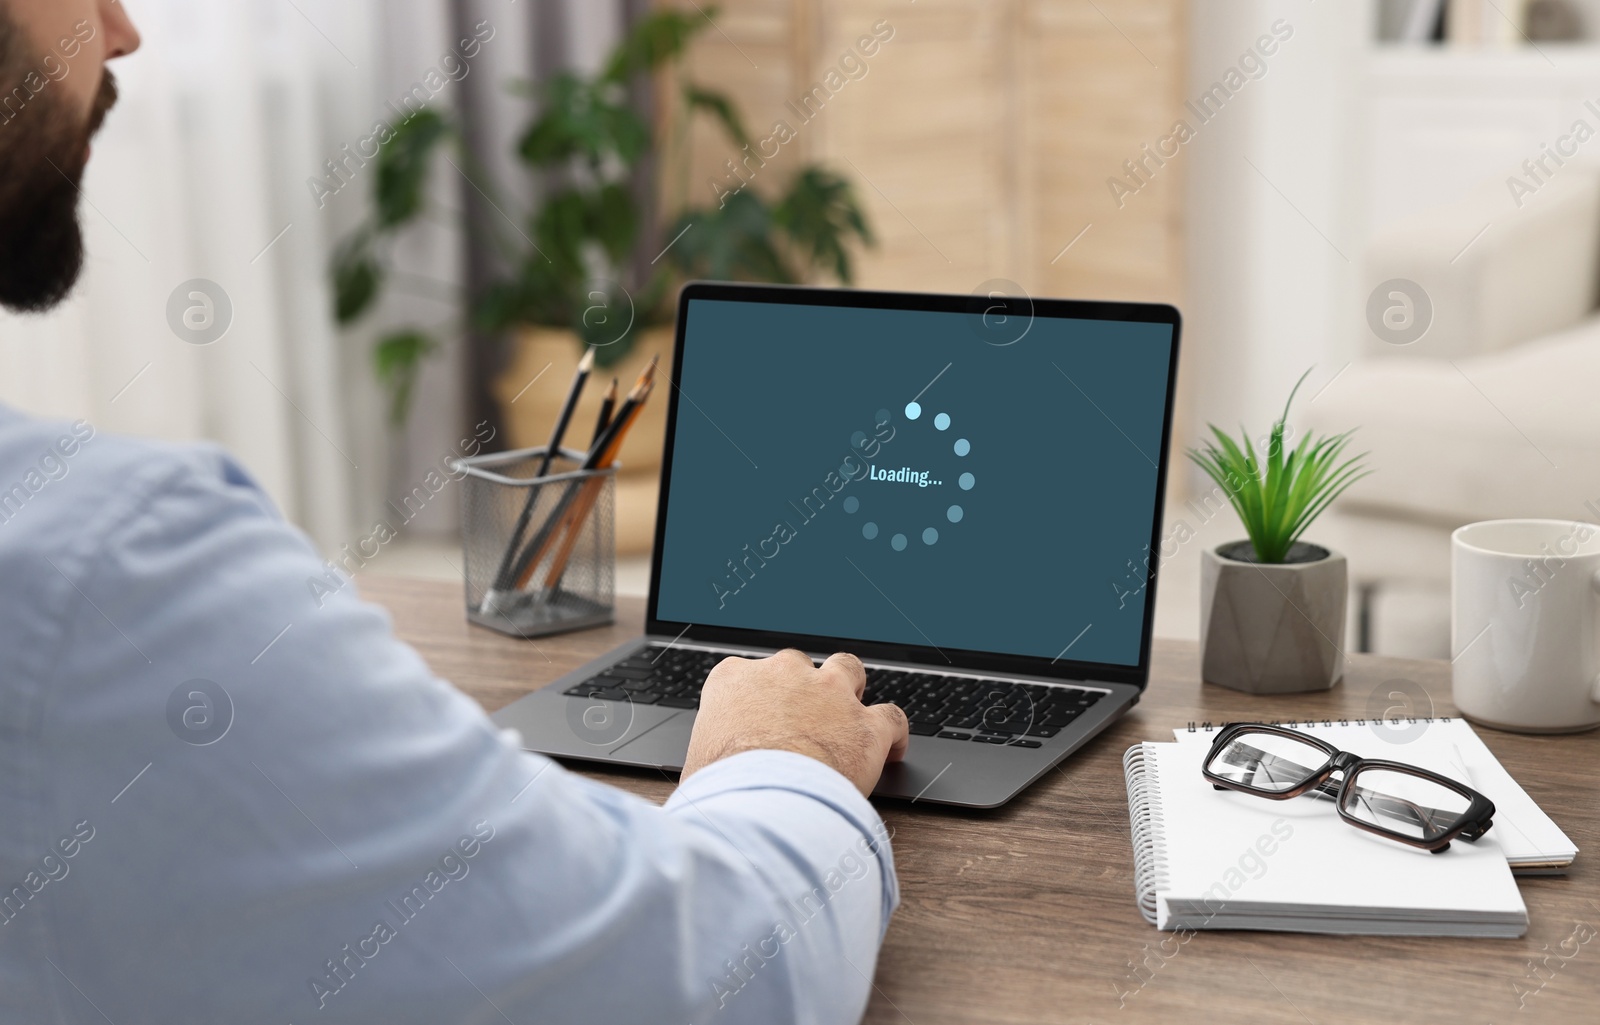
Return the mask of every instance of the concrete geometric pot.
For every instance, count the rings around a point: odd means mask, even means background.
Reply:
[[[1342,678],[1347,592],[1347,563],[1343,556],[1320,546],[1297,542],[1289,551],[1289,561],[1279,564],[1257,564],[1251,542],[1239,541],[1202,552],[1201,674],[1204,681],[1248,693],[1269,694],[1294,693],[1329,689]]]

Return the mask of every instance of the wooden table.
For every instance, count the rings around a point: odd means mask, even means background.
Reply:
[[[1194,643],[1158,640],[1151,685],[1132,713],[1003,809],[974,813],[884,801],[879,807],[891,831],[903,896],[882,952],[867,1023],[1130,1023],[1183,1021],[1245,1023],[1596,1023],[1600,1014],[1600,733],[1540,738],[1480,730],[1488,746],[1583,851],[1567,877],[1525,878],[1520,885],[1531,917],[1528,934],[1521,940],[1423,939],[1200,932],[1183,944],[1147,925],[1135,909],[1127,806],[1120,756],[1140,740],[1170,740],[1172,728],[1192,721],[1361,715],[1375,689],[1403,679],[1422,687],[1439,714],[1451,714],[1448,664],[1356,655],[1341,684],[1325,694],[1273,698],[1242,695],[1200,682]],[[492,711],[641,631],[643,602],[622,600],[617,626],[533,642],[511,639],[464,623],[459,586],[373,577],[360,582],[364,595],[392,610],[398,632],[438,671]],[[659,802],[674,785],[659,775],[603,769],[588,774]]]

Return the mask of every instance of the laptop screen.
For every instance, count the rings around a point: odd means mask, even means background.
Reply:
[[[980,320],[954,306],[945,311],[736,299],[738,289],[696,285],[687,292],[666,501],[659,533],[655,619],[669,623],[913,646],[959,661],[960,652],[1132,667],[1141,664],[1151,546],[1159,526],[1159,498],[1176,330],[1174,323],[1045,315],[1045,310],[1099,308],[1097,304],[1039,303],[1027,318]]]

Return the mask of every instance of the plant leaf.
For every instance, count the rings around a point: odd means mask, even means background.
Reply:
[[[376,375],[390,394],[389,416],[391,425],[401,427],[408,417],[413,390],[422,362],[437,347],[431,337],[417,329],[405,329],[386,335],[380,339],[373,351],[373,361]]]
[[[772,210],[758,194],[748,189],[728,196],[718,208],[686,211],[668,231],[674,235],[683,234],[668,252],[674,267],[687,277],[711,280],[734,280],[796,283],[796,276],[774,244],[775,228]]]
[[[412,220],[422,208],[434,147],[450,134],[451,128],[440,113],[426,107],[399,124],[390,138],[382,144],[379,151],[374,200],[377,225],[385,230]]]
[[[613,264],[620,264],[626,260],[637,237],[639,218],[634,200],[626,185],[614,182],[605,185],[592,197],[587,218],[587,231],[598,241]]]
[[[638,20],[608,61],[601,77],[606,82],[620,83],[636,73],[654,70],[667,61],[681,55],[692,37],[709,25],[719,12],[715,6],[702,5],[701,10],[693,15],[670,9],[657,10]]]
[[[518,280],[502,280],[489,285],[477,299],[473,307],[472,316],[473,325],[480,330],[491,333],[505,330],[520,322],[533,319],[527,313],[526,293]]]
[[[853,269],[848,248],[852,236],[868,246],[875,241],[868,227],[851,183],[823,167],[813,165],[803,168],[774,208],[773,217],[810,264],[827,267],[841,284],[853,284]]]
[[[361,316],[375,301],[383,279],[382,269],[371,254],[368,234],[359,232],[338,247],[332,261],[335,322],[342,326],[350,324]]]
[[[706,112],[719,121],[730,138],[741,148],[748,146],[751,141],[731,100],[723,93],[705,89],[690,83],[684,90],[685,102],[691,111],[697,110]]]
[[[583,271],[583,248],[590,235],[589,229],[592,218],[589,199],[576,188],[566,188],[548,194],[535,218],[533,228],[538,247],[544,254],[543,258],[552,264],[554,272],[568,278],[581,278]]]
[[[588,81],[569,71],[552,76],[538,92],[543,105],[539,116],[519,140],[517,151],[525,163],[534,168],[560,168],[573,158],[582,158],[597,170],[612,158],[627,168],[632,166],[651,146],[651,134],[649,126],[628,103],[626,93],[617,86],[600,81]]]
[[[543,104],[541,112],[524,134],[518,144],[518,153],[529,166],[546,167],[558,164],[583,150],[581,117],[588,104],[589,90],[581,79],[569,72],[561,72],[550,77],[536,92]]]
[[[612,104],[606,103],[597,108],[597,115],[607,131],[609,149],[623,165],[630,168],[649,150],[651,143],[650,127],[633,108],[624,104]]]

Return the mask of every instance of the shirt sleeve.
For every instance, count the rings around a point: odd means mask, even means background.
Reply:
[[[3,954],[35,960],[59,1020],[284,1022],[831,1023],[858,1021],[865,1008],[880,942],[899,895],[884,823],[844,777],[818,762],[789,752],[749,751],[699,771],[661,807],[569,772],[518,744],[394,636],[385,613],[362,602],[233,465],[215,456],[182,466],[117,518],[95,544],[53,555],[53,572],[70,583],[62,641],[49,676],[37,734],[50,767],[38,786],[44,835],[81,836],[67,873],[26,906],[39,947]]]

